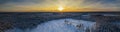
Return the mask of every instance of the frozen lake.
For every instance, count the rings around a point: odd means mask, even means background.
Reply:
[[[5,32],[84,32],[89,29],[90,31],[91,29],[95,23],[96,22],[86,21],[82,20],[68,19],[57,19],[59,20],[54,20],[43,23],[39,25],[35,28],[33,29],[29,29],[23,30],[15,28],[15,29],[8,30]]]

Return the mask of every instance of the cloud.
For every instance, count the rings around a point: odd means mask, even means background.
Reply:
[[[29,1],[35,2],[42,1],[44,0],[0,0],[0,3],[12,2],[31,2]]]
[[[99,6],[108,7],[119,7],[120,5],[120,0],[85,0],[84,2],[90,5],[91,5],[91,4],[95,6],[96,4],[100,4],[97,6],[101,5]]]
[[[0,0],[0,8],[10,8],[11,7],[12,8],[22,6],[27,6],[38,5],[36,4],[43,5],[41,4],[45,1],[43,0]]]
[[[78,9],[83,8],[108,8],[112,9],[112,8],[116,9],[120,9],[120,0],[0,0],[0,10],[14,10],[14,9],[18,10],[29,9],[34,7],[34,8],[38,7],[36,8],[46,8],[44,7],[48,8],[46,7],[51,7],[51,8],[58,5],[62,5],[67,7],[71,7],[69,8],[73,7],[77,7]]]

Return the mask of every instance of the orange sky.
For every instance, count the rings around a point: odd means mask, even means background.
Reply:
[[[120,10],[120,6],[118,5],[120,5],[118,0],[113,1],[115,2],[111,1],[113,2],[109,1],[106,1],[102,0],[97,2],[97,0],[96,1],[92,0],[87,1],[89,0],[25,0],[27,1],[19,0],[22,2],[17,1],[19,2],[8,2],[0,5],[0,12],[85,12],[98,11],[119,11]],[[104,4],[101,3],[105,2],[104,3]]]

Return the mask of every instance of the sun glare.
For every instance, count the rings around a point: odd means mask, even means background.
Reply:
[[[62,11],[64,8],[61,6],[59,6],[58,9],[60,11]]]

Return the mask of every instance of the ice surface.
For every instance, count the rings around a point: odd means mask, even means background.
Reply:
[[[37,27],[33,29],[28,29],[24,31],[27,32],[85,32],[87,28],[88,29],[92,28],[92,26],[96,23],[94,22],[81,20],[69,19],[57,19],[59,20],[54,20],[43,23],[37,26]],[[6,32],[10,31],[8,32],[21,32],[19,31],[24,32],[18,29],[12,29],[14,30],[9,30]],[[79,25],[81,26],[76,26]]]
[[[32,32],[76,32],[80,29],[82,31],[86,29],[88,27],[92,27],[92,25],[96,22],[93,22],[81,20],[68,19],[61,19],[57,20],[49,21],[40,25],[37,25],[39,26],[31,31]],[[84,25],[80,28],[78,28],[75,26],[80,24],[82,24]],[[70,22],[66,23],[65,23],[65,20]],[[69,24],[70,23],[72,24]]]

